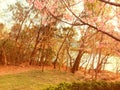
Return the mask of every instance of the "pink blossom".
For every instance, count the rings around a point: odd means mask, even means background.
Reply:
[[[34,4],[34,7],[40,10],[41,11],[41,15],[45,16],[43,17],[48,17],[49,13],[48,15],[48,11],[52,14],[56,16],[60,13],[57,11],[58,7],[59,3],[58,5],[58,0],[33,0],[35,1],[31,0],[28,0],[29,5],[30,4]],[[67,14],[64,15],[64,18],[67,20],[72,21],[73,19],[73,17],[67,13]],[[43,9],[44,9],[44,10],[43,11]]]
[[[27,2],[31,5],[33,2],[33,0],[27,0]]]
[[[98,48],[103,48],[105,46],[104,43],[99,43]]]
[[[95,0],[88,0],[90,3],[94,3]]]
[[[68,14],[64,14],[64,16],[63,17],[68,20],[70,21],[74,19],[73,18],[72,16]]]
[[[107,21],[111,19],[110,18],[109,16],[105,16],[105,20]]]
[[[35,7],[40,10],[42,10],[44,6],[44,4],[38,0],[35,0],[34,3]]]
[[[94,17],[93,20],[95,23],[98,19],[98,17]]]

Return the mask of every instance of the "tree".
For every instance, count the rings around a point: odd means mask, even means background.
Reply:
[[[47,43],[50,41],[54,38],[54,39],[58,39],[58,38],[53,36],[57,34],[53,31],[57,29],[62,30],[68,25],[71,27],[80,27],[75,30],[79,30],[84,35],[80,38],[78,55],[76,57],[72,67],[71,72],[75,73],[78,70],[81,63],[81,59],[86,52],[87,54],[89,50],[93,55],[94,53],[94,57],[99,56],[97,63],[96,72],[96,76],[99,71],[100,71],[103,64],[106,58],[110,51],[106,52],[102,51],[105,49],[106,51],[106,48],[102,47],[101,46],[103,42],[107,42],[103,36],[107,36],[119,42],[120,40],[118,36],[120,36],[115,32],[119,32],[118,28],[120,23],[115,21],[115,20],[120,18],[119,15],[119,3],[109,2],[111,1],[99,0],[84,0],[76,2],[76,0],[70,0],[72,1],[64,0],[43,0],[45,1],[39,0],[28,0],[29,3],[31,8],[25,13],[21,14],[21,15],[25,16],[22,20],[22,24],[20,20],[18,20],[21,26],[17,33],[16,40],[18,43],[18,37],[23,36],[19,33],[23,34],[22,28],[25,23],[24,22],[26,21],[25,18],[30,15],[30,11],[35,7],[40,15],[39,18],[40,18],[40,22],[37,27],[32,26],[35,30],[36,28],[35,34],[36,32],[34,39],[31,44],[32,48],[30,51],[31,51],[29,63],[30,64],[34,63],[36,60],[36,56],[39,56],[40,59],[38,61],[40,66],[43,66],[44,69],[45,62],[49,59],[49,55],[47,51],[48,49],[54,51],[54,50],[53,46],[51,46]],[[70,34],[69,33],[63,36],[63,41],[58,49],[58,52],[56,49],[56,54],[54,62],[54,68],[55,68],[61,53],[61,52],[65,50],[64,48],[68,39]],[[78,13],[78,11],[76,12],[73,7],[82,3],[83,6],[84,4],[84,9]],[[97,35],[93,38],[95,39],[95,37],[99,37],[98,39],[93,41],[93,43],[91,38],[94,34]],[[92,48],[96,51],[91,50],[89,46],[93,45]],[[94,59],[93,59],[92,68],[93,70]],[[98,47],[100,48],[97,48],[96,44],[98,41]],[[112,23],[114,22],[118,23],[115,25]],[[20,6],[18,10],[22,10]],[[57,27],[62,26],[62,29]],[[99,6],[101,8],[96,8]],[[69,57],[70,55],[68,51]],[[65,25],[62,24],[65,23]],[[70,46],[71,45],[67,46],[70,47]],[[83,30],[84,32],[81,31]],[[88,42],[91,41],[90,43]],[[50,47],[48,48],[45,47]],[[104,55],[103,57],[101,56]]]
[[[73,10],[69,7],[71,7],[70,1],[69,3],[67,0],[63,0],[61,1],[63,6],[66,7],[67,11],[68,9],[69,11],[79,22],[79,23],[73,25],[81,25],[82,24],[90,27],[96,30],[105,34],[114,39],[118,41],[120,41],[120,39],[117,37],[111,34],[109,34],[111,33],[104,30],[102,30],[106,28],[104,27],[105,28],[100,28],[104,26],[102,25],[100,25],[100,27],[95,26],[94,23],[87,22],[77,15],[75,15],[77,14],[73,12],[75,11],[71,11]],[[34,2],[34,4],[37,6],[35,7],[41,10],[44,8],[39,7],[39,3],[41,7],[41,3],[42,4],[40,1],[36,0]],[[60,20],[58,16],[57,18],[57,16],[50,12],[51,11],[47,9],[47,11],[51,14],[52,14],[53,17],[59,20]],[[97,20],[94,22],[99,22],[99,19],[96,19],[96,17],[91,18],[93,19],[89,18],[90,20],[89,21],[93,20]],[[88,1],[92,6],[92,4],[97,2],[99,1],[93,0],[92,1],[92,2],[90,0]],[[103,21],[106,21],[104,17],[103,19],[101,18],[102,19],[100,23],[101,23],[101,24],[105,22]],[[102,8],[104,8],[109,7],[105,4],[104,3],[105,7]],[[111,20],[111,18],[112,17],[108,16],[109,18],[106,19]],[[103,0],[99,0],[103,2],[103,1],[106,3],[109,3],[107,2],[106,2]],[[44,6],[47,7],[46,5],[48,4],[44,3]],[[29,4],[30,3],[33,1],[29,0]],[[55,3],[56,1],[57,0],[52,1]],[[58,7],[57,3],[55,7]],[[53,11],[57,8],[52,7],[54,8],[51,9],[55,9]],[[117,4],[119,3],[115,3],[113,4]]]

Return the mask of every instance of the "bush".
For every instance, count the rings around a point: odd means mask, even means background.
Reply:
[[[103,81],[98,82],[96,81],[92,81],[88,82],[79,82],[75,83],[75,82],[71,84],[69,83],[61,83],[55,87],[52,87],[52,86],[44,90],[119,90],[120,88],[120,82],[113,82],[115,83],[111,82],[111,83]]]

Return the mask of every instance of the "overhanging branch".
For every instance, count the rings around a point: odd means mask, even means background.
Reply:
[[[98,0],[100,1],[110,5],[120,7],[120,3],[116,3],[104,0]]]
[[[62,0],[63,3],[66,7],[78,20],[85,25],[86,25],[104,34],[114,39],[115,40],[120,42],[120,38],[117,37],[105,31],[101,30],[95,26],[85,22],[86,21],[84,21],[73,12],[65,2],[66,1]],[[105,0],[100,0],[103,1]]]

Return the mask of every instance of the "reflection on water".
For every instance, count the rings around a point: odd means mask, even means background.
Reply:
[[[120,70],[120,57],[110,56],[109,56],[105,65],[104,70],[113,71],[111,72],[116,72],[116,70]],[[88,67],[89,69],[92,63],[93,57],[96,56],[95,57],[94,62],[94,67],[95,69],[98,61],[98,55],[95,56],[94,53],[92,56],[91,54],[91,59],[89,54],[84,54],[82,58],[82,63],[80,64],[81,66],[84,62],[83,68],[84,67],[86,66],[89,59],[90,59],[89,63]],[[103,55],[103,57],[104,57],[104,56]]]
[[[117,57],[113,56],[108,58],[108,62],[105,67],[105,69],[111,71],[116,72],[116,69],[120,70],[120,57]]]

